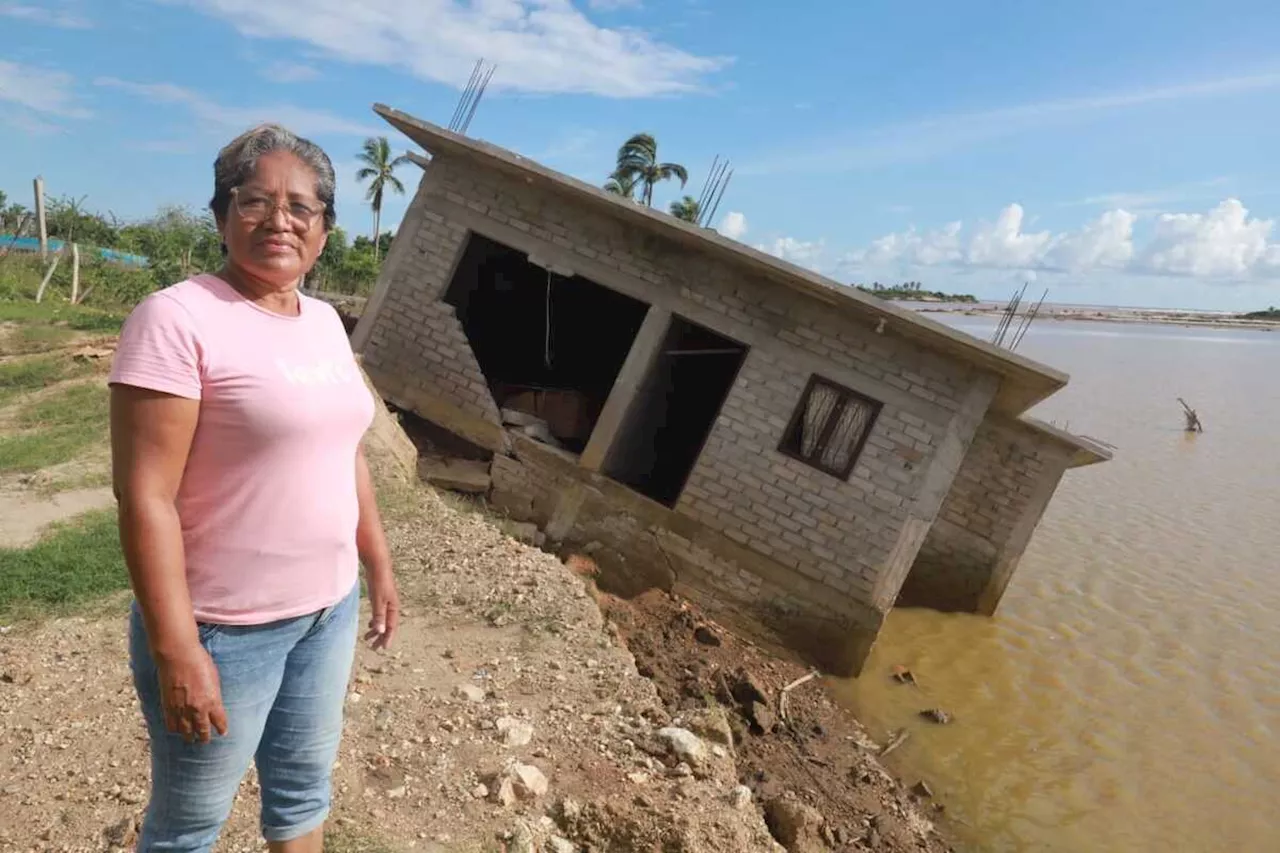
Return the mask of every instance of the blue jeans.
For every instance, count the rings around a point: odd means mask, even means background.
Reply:
[[[335,606],[303,617],[254,626],[199,625],[200,640],[218,669],[228,728],[227,736],[214,735],[209,744],[190,744],[165,727],[156,672],[138,605],[134,604],[130,626],[130,656],[136,689],[150,735],[152,766],[151,793],[137,849],[138,853],[169,851],[207,852],[213,847],[251,760],[256,761],[261,785],[261,829],[267,841],[284,841],[303,836],[322,826],[329,811],[331,773],[341,737],[344,704],[358,630],[359,584]]]

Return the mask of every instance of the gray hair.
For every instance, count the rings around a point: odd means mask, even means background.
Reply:
[[[336,220],[336,210],[334,204],[336,179],[332,162],[326,153],[316,144],[295,134],[280,125],[262,124],[245,132],[222,148],[214,163],[214,195],[210,202],[210,209],[221,223],[226,220],[233,189],[249,180],[255,172],[260,158],[264,155],[279,151],[290,152],[316,173],[316,194],[324,206],[324,222],[327,230],[331,230]]]

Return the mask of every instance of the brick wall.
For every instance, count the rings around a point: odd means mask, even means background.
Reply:
[[[409,223],[418,227],[408,238],[408,250],[387,259],[390,286],[364,352],[364,364],[377,378],[395,377],[403,383],[397,395],[407,400],[415,388],[453,403],[466,413],[501,427],[501,417],[453,307],[440,299],[452,275],[456,259],[465,245],[467,231],[428,209],[421,209]],[[421,208],[430,192],[430,183],[414,201]]]
[[[497,172],[477,169],[464,160],[434,159],[415,204],[424,210],[414,234],[399,234],[413,246],[392,276],[385,309],[378,313],[365,359],[373,370],[412,375],[462,405],[484,408],[466,393],[477,389],[469,354],[436,358],[430,352],[446,345],[457,351],[455,336],[443,341],[423,329],[423,302],[440,298],[469,230],[561,263],[566,262],[579,274],[669,310],[748,345],[750,351],[677,506],[677,511],[798,573],[806,581],[865,605],[902,528],[923,476],[976,377],[966,366],[928,351],[890,329],[879,335],[872,325],[834,318],[828,309],[730,265],[666,239],[647,234]],[[885,404],[851,477],[846,482],[777,452],[779,442],[809,378],[814,372]],[[460,389],[448,385],[454,369],[469,377]]]
[[[1055,483],[1065,467],[1070,451],[1019,422],[988,419],[980,425],[951,488],[904,584],[897,604],[905,606],[928,606],[946,610],[974,611],[997,566],[1010,547],[1022,548],[1017,532],[1029,513],[1039,514],[1044,508],[1036,503],[1048,477]]]

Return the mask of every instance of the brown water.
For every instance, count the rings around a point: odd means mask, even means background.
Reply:
[[[1280,851],[1280,334],[1048,321],[1033,327],[1018,351],[1071,373],[1070,386],[1039,407],[1034,414],[1117,445],[1115,461],[1069,472],[1031,542],[995,619],[905,609],[892,612],[862,678],[841,686],[849,704],[878,736],[905,725],[913,735],[888,761],[908,779],[926,778],[947,806],[951,832],[966,850],[1082,853],[1166,851]],[[1206,432],[1184,435],[1178,396],[1199,409]],[[954,724],[940,728],[917,720],[916,711],[936,704],[954,713]],[[893,684],[885,675],[893,664],[907,664],[919,678],[919,689]],[[955,327],[989,338],[991,323],[955,317]]]

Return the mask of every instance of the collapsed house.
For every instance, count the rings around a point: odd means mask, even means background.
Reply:
[[[352,339],[370,378],[388,402],[465,441],[488,464],[487,500],[512,518],[537,523],[551,542],[588,549],[611,585],[625,593],[658,586],[692,597],[727,623],[814,657],[831,672],[857,674],[891,606],[915,605],[992,614],[1065,470],[1111,458],[1105,446],[1024,416],[1029,408],[1066,385],[1067,375],[689,223],[612,195],[493,145],[469,139],[380,105],[374,110],[431,156],[413,156],[425,171]]]

